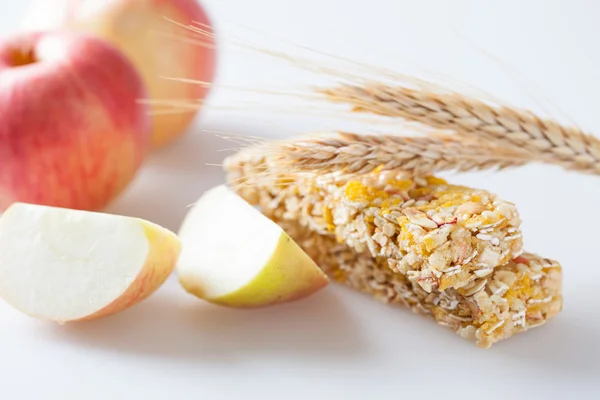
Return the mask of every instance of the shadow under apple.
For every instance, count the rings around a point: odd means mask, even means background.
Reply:
[[[233,153],[239,144],[221,138],[217,133],[275,139],[287,135],[282,131],[275,131],[273,127],[233,117],[226,119],[218,115],[209,115],[199,124],[192,126],[189,131],[169,146],[150,154],[137,176],[124,193],[103,211],[110,213],[144,218],[176,232],[191,205],[207,190],[217,185],[225,183],[225,174],[220,166],[225,158]]]
[[[326,289],[308,298],[294,302],[265,308],[244,310],[221,307],[201,301],[174,287],[177,283],[172,280],[167,283],[168,290],[159,292],[144,302],[122,313],[96,321],[69,323],[63,326],[55,325],[45,325],[46,333],[72,345],[98,348],[104,351],[197,362],[204,360],[209,362],[228,363],[239,362],[258,357],[275,360],[283,357],[298,358],[317,358],[321,360],[337,360],[357,356],[365,351],[365,342],[361,336],[360,322],[353,320],[335,290]]]
[[[226,156],[233,152],[222,151],[233,147],[231,142],[220,138],[213,133],[193,129],[170,146],[150,154],[136,178],[122,195],[104,211],[110,213],[131,216],[147,219],[173,231],[177,231],[188,209],[207,190],[226,181],[221,167],[208,164],[220,164]],[[203,127],[208,131],[212,127]]]

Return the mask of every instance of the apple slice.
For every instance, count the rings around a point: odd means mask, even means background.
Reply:
[[[176,268],[181,285],[190,293],[207,301],[225,306],[243,308],[261,307],[296,300],[310,295],[328,284],[328,278],[308,255],[276,224],[223,184],[207,191],[188,213],[180,229],[179,234],[183,249]]]
[[[33,317],[60,322],[95,319],[113,314],[128,308],[146,298],[162,285],[173,270],[180,252],[180,242],[175,234],[155,224],[136,218],[93,212],[14,202],[0,218],[0,297],[15,308]]]

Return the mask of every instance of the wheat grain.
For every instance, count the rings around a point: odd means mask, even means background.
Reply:
[[[397,117],[439,129],[452,131],[463,137],[474,137],[509,148],[525,150],[538,160],[548,163],[559,165],[569,170],[600,175],[600,139],[585,133],[576,127],[564,126],[553,120],[541,118],[529,111],[488,103],[453,92],[441,90],[435,91],[373,83],[362,86],[345,85],[319,90],[331,101],[351,104],[355,112],[367,112],[390,117]]]
[[[441,135],[418,137],[387,135],[364,135],[342,132],[336,135],[325,137],[305,138],[269,143],[264,151],[275,156],[278,172],[309,171],[331,172],[340,171],[350,174],[364,174],[377,169],[381,171],[403,171],[418,175],[424,175],[444,171],[452,171],[463,172],[494,169],[499,170],[523,165],[534,160],[527,152],[515,149],[510,149],[476,140],[461,140],[449,135]]]

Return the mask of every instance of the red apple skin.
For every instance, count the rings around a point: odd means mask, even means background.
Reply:
[[[48,29],[61,28],[89,33],[107,40],[114,44],[133,62],[144,81],[150,100],[173,101],[198,104],[209,96],[210,89],[205,86],[168,80],[164,78],[182,78],[211,83],[215,80],[217,58],[216,43],[212,36],[195,35],[193,39],[204,44],[193,43],[185,39],[191,32],[171,21],[185,25],[199,24],[200,28],[212,32],[212,23],[205,9],[198,0],[37,0],[27,14],[22,24],[24,29]],[[152,148],[157,149],[168,145],[185,133],[202,107],[181,109],[176,113],[158,113],[166,107],[157,105],[152,107]]]
[[[135,176],[149,149],[150,125],[147,107],[139,102],[146,96],[144,85],[132,64],[121,52],[106,41],[82,34],[62,32],[21,33],[0,41],[0,208],[4,210],[15,201],[86,210],[100,210],[120,194]]]

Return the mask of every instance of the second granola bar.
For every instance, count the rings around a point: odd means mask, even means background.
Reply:
[[[271,169],[269,157],[246,150],[227,159],[225,165],[229,182],[237,185],[239,193],[252,203],[260,205],[263,213],[277,220],[293,220],[319,234],[334,237],[359,252],[368,250],[372,256],[385,258],[393,271],[404,275],[428,292],[450,288],[459,289],[491,274],[495,268],[519,256],[523,251],[522,235],[519,230],[521,222],[516,206],[486,191],[451,185],[438,178],[411,178],[378,171],[349,179],[341,174],[298,174],[293,177],[279,176]]]

